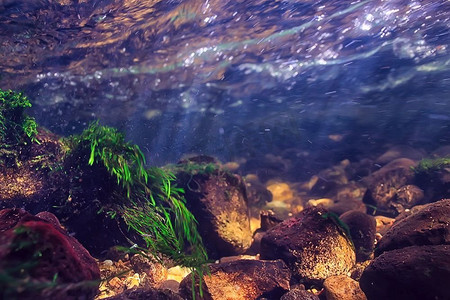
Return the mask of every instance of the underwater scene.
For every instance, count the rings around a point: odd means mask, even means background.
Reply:
[[[450,73],[450,1],[363,0],[347,1],[325,0],[310,1],[282,0],[0,0],[0,300],[21,299],[96,299],[320,300],[445,300],[450,298]]]

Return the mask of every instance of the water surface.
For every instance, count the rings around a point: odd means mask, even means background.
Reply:
[[[324,164],[383,149],[389,144],[405,144],[432,149],[449,143],[450,105],[450,1],[229,1],[195,0],[185,1],[101,0],[20,1],[4,0],[0,2],[0,87],[24,91],[34,102],[33,114],[39,123],[60,134],[79,132],[91,121],[99,119],[102,123],[118,127],[145,150],[151,164],[160,164],[177,160],[185,153],[203,153],[217,156],[224,160],[262,156],[269,154],[280,155],[293,148],[304,151],[309,160]]]

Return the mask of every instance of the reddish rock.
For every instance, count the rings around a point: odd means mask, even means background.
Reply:
[[[45,214],[48,218],[52,218],[53,222],[34,216],[21,209],[5,209],[0,212],[0,272],[11,277],[11,281],[0,283],[0,288],[4,299],[13,298],[29,299],[35,297],[41,299],[93,299],[97,292],[100,276],[100,272],[96,262],[85,248],[74,238],[70,236],[60,227],[53,225],[57,221],[56,217],[50,217],[49,213]]]
[[[280,299],[281,300],[319,300],[319,297],[305,290],[301,289],[292,289],[292,290],[283,295]]]
[[[375,251],[375,256],[387,251],[415,245],[427,245],[450,244],[450,199],[446,199],[437,202],[425,205],[418,211],[398,221],[390,228],[379,242]]]
[[[362,291],[360,287],[358,282],[349,277],[345,275],[338,275],[329,277],[325,280],[323,285],[324,287],[326,298],[328,300],[366,300],[366,297]]]
[[[107,300],[180,300],[184,299],[172,291],[167,289],[131,289],[133,290],[128,290],[118,295],[104,299]]]
[[[259,299],[259,297],[266,297],[270,299],[277,299],[287,291],[289,290],[289,283],[291,275],[289,270],[282,260],[273,261],[251,260],[236,260],[229,262],[209,265],[210,276],[205,274],[203,278],[203,297],[200,297],[198,283],[196,286],[196,299],[213,300],[238,300]],[[192,299],[192,276],[188,275],[180,284],[180,293],[183,298],[188,299]]]
[[[413,246],[385,252],[375,259],[364,271],[360,280],[360,285],[369,300],[423,300],[450,299],[450,291],[448,287],[450,280],[450,245],[440,245],[428,246]]]
[[[355,254],[353,246],[351,242],[338,222],[337,218],[332,214],[323,209],[313,207],[305,209],[296,217],[286,220],[266,232],[261,241],[261,251],[260,255],[261,259],[282,259],[289,267],[297,279],[309,283],[320,283],[327,277],[334,275],[346,274],[355,264]]]

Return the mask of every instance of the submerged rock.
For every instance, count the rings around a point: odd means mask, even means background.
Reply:
[[[450,200],[446,199],[413,209],[409,215],[399,216],[399,218],[380,240],[375,251],[376,257],[364,271],[361,277],[360,284],[369,299],[450,299],[450,293],[446,285],[450,280]]]
[[[376,256],[386,251],[412,246],[450,244],[450,199],[446,199],[437,202],[425,205],[418,211],[396,222],[387,232],[379,242],[375,251]]]
[[[328,277],[334,275],[346,274],[354,266],[356,257],[352,243],[331,213],[319,208],[307,208],[296,217],[284,221],[266,232],[261,241],[261,259],[282,259],[289,267],[292,271],[294,276],[302,281],[310,283],[319,283]]]
[[[419,149],[417,149],[407,145],[395,145],[397,146],[393,146],[375,160],[376,163],[379,164],[383,165],[388,163],[396,159],[403,158],[407,158],[413,160],[419,160],[425,157],[426,153],[423,151]]]
[[[111,300],[144,300],[148,299],[155,300],[180,300],[184,299],[179,296],[179,295],[168,289],[131,289],[133,290],[128,290],[118,295],[104,299]]]
[[[151,260],[150,257],[145,257],[140,254],[135,254],[130,258],[130,262],[131,266],[135,272],[139,273],[144,280],[145,286],[155,287],[157,286],[167,279],[168,274],[168,270],[160,263],[154,260]]]
[[[252,241],[252,234],[250,228],[250,223],[245,185],[241,177],[221,169],[218,164],[213,161],[203,161],[207,158],[202,157],[202,159],[196,157],[183,161],[176,165],[174,171],[176,175],[178,186],[185,190],[186,206],[193,214],[198,222],[198,230],[202,237],[210,258],[216,259],[225,256],[235,255],[244,253],[250,246]]]
[[[335,193],[332,198],[336,201],[334,203],[329,209],[329,210],[339,215],[351,210],[357,210],[366,213],[366,207],[362,200],[366,189],[362,184],[357,182],[352,181],[347,184],[340,186],[336,189]]]
[[[287,291],[290,287],[289,283],[291,274],[287,266],[280,260],[271,261],[251,260],[237,260],[229,262],[209,265],[210,276],[206,275],[203,278],[203,297],[200,297],[197,284],[196,289],[196,299],[215,300],[219,300],[229,299],[238,300],[259,299],[259,297],[266,297],[270,299],[277,299]],[[184,279],[180,285],[180,293],[184,299],[192,299],[192,274]]]
[[[396,199],[395,203],[392,204],[397,210],[400,213],[404,211],[404,209],[409,209],[421,202],[421,201],[424,197],[424,191],[417,186],[415,185],[406,185],[402,187],[397,191]]]
[[[4,208],[21,207],[33,213],[38,213],[39,211],[50,210],[57,200],[65,194],[63,179],[58,172],[54,172],[59,166],[59,162],[64,152],[62,143],[60,142],[59,137],[45,130],[39,128],[36,137],[40,143],[31,143],[27,145],[19,146],[8,148],[4,145],[0,145],[0,208]]]
[[[424,159],[420,161],[415,169],[415,183],[419,188],[423,190],[424,198],[423,202],[426,203],[434,202],[441,199],[450,197],[450,155],[445,157],[437,157],[430,159]]]
[[[318,175],[314,175],[316,178],[310,192],[312,195],[323,196],[327,196],[331,194],[334,194],[336,189],[340,187],[349,183],[347,175],[346,170],[350,163],[348,160],[343,160],[339,164],[323,170],[318,173]]]
[[[340,219],[348,226],[353,243],[355,247],[356,255],[356,261],[359,262],[369,259],[373,252],[374,248],[376,229],[376,223],[375,218],[362,212],[353,210],[354,211],[349,211],[341,215]]]
[[[331,276],[327,278],[324,282],[324,287],[326,298],[328,300],[366,300],[366,297],[360,287],[358,282],[349,277],[345,275],[338,275],[336,276]]]
[[[378,257],[365,269],[360,280],[360,285],[369,300],[416,300],[450,299],[450,291],[448,287],[450,280],[450,245],[428,245],[424,246],[413,246],[385,252]]]
[[[51,221],[32,215],[21,209],[5,209],[0,212],[0,272],[3,278],[10,278],[0,283],[1,299],[8,299],[16,298],[27,299],[35,298],[42,299],[93,299],[97,292],[100,278],[100,271],[96,262],[89,253],[75,238],[70,236],[59,226],[55,225],[57,221],[56,216],[50,217],[50,213],[45,213],[47,219],[51,218]]]
[[[272,201],[273,197],[272,193],[261,183],[257,180],[256,176],[246,176],[244,179],[246,187],[247,195],[249,206],[254,207],[252,206],[260,207],[271,201]]]
[[[398,214],[393,204],[396,204],[396,197],[402,187],[411,183],[414,178],[414,172],[412,167],[417,166],[415,162],[406,158],[400,158],[392,161],[377,171],[366,177],[364,180],[367,186],[367,190],[364,198],[364,202],[370,204],[375,205],[378,210],[388,214]]]
[[[319,297],[305,290],[301,289],[292,289],[281,297],[280,300],[319,300]]]

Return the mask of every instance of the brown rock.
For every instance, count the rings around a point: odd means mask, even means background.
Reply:
[[[346,168],[349,164],[348,160],[344,160],[339,164],[324,170],[320,171],[314,184],[311,188],[310,195],[316,195],[322,197],[327,196],[334,193],[335,190],[339,187],[348,184],[349,180],[348,180],[346,172]]]
[[[266,231],[281,223],[283,220],[272,211],[270,210],[262,210],[260,213],[260,221],[261,223],[260,228],[262,231]]]
[[[417,204],[424,198],[424,194],[423,190],[418,187],[414,185],[406,185],[402,187],[397,191],[397,195],[396,204],[400,206],[401,207],[396,209],[400,212],[401,212],[405,209],[407,209],[411,208]]]
[[[325,280],[323,285],[324,287],[326,298],[328,300],[366,300],[366,296],[361,289],[358,282],[349,277],[345,275],[338,275],[329,277]]]
[[[352,268],[355,263],[355,254],[353,246],[351,242],[332,214],[323,209],[317,208],[307,208],[296,217],[286,220],[273,228],[266,232],[261,241],[261,259],[282,259],[289,267],[297,278],[302,281],[313,283],[320,283],[326,278],[333,275],[345,274]]]
[[[183,161],[175,167],[178,186],[184,188],[188,208],[194,215],[198,223],[198,230],[202,237],[208,252],[209,258],[216,259],[225,256],[235,255],[244,253],[250,246],[252,241],[252,236],[249,219],[245,186],[241,177],[220,169],[217,164],[210,162],[206,164],[200,162],[195,161],[189,160]]]
[[[396,145],[387,150],[386,152],[377,158],[375,162],[382,165],[386,164],[396,159],[403,158],[407,158],[413,160],[419,160],[423,159],[426,155],[427,154],[423,151],[415,149],[410,146],[404,145]]]
[[[370,264],[371,260],[365,260],[367,261],[359,262],[357,263],[352,270],[351,273],[350,277],[355,280],[359,282],[361,276],[366,267]]]
[[[251,260],[238,260],[230,262],[217,264],[213,264],[209,266],[211,276],[207,275],[203,276],[203,298],[200,298],[198,284],[196,287],[196,299],[215,300],[241,300],[256,299],[259,297],[267,297],[270,299],[277,299],[289,289],[289,283],[291,275],[289,270],[282,260],[271,261]],[[180,293],[183,298],[192,299],[192,275],[188,275],[180,284]]]
[[[366,213],[366,207],[362,200],[365,192],[366,192],[366,188],[360,183],[350,182],[344,185],[337,188],[335,193],[332,197],[335,201],[334,205],[329,208],[329,210],[339,215],[351,210],[357,210]]]
[[[112,297],[106,298],[104,299],[111,300],[168,300],[180,300],[184,299],[172,291],[167,289],[130,289],[132,290],[127,290],[120,294]]]
[[[425,205],[421,210],[396,222],[388,231],[379,242],[375,251],[375,255],[379,255],[385,251],[416,245],[429,245],[450,244],[450,199],[446,199],[437,202]]]
[[[360,280],[360,285],[369,300],[416,300],[450,299],[450,291],[447,286],[450,281],[450,245],[429,245],[425,246],[413,246],[385,252],[375,259],[365,270]]]
[[[258,207],[262,206],[271,201],[273,197],[271,192],[261,183],[255,178],[251,176],[247,176],[245,179],[245,183],[246,187],[247,195],[249,206],[258,206]]]
[[[373,252],[375,240],[376,226],[375,218],[362,212],[353,210],[355,211],[349,211],[345,213],[340,216],[341,221],[345,223],[348,226],[353,243],[355,247],[356,254],[356,258],[357,262],[360,262],[369,259]]]
[[[393,218],[382,216],[375,216],[376,226],[376,232],[382,234],[380,235],[384,235],[391,227],[395,221],[395,219]]]
[[[319,300],[319,297],[303,289],[292,289],[281,297],[280,300]]]
[[[377,171],[368,176],[364,180],[367,186],[367,190],[364,198],[364,202],[370,204],[375,205],[377,209],[386,213],[397,214],[395,210],[392,207],[392,202],[396,200],[396,196],[400,188],[410,183],[414,177],[414,171],[411,169],[417,164],[413,161],[405,158],[401,158],[392,161]]]
[[[168,289],[176,293],[178,293],[180,282],[177,281],[172,279],[168,279],[160,283],[161,284],[157,287],[160,289]]]
[[[132,267],[135,272],[140,273],[146,273],[145,279],[145,283],[147,286],[156,287],[162,282],[167,279],[168,271],[161,263],[154,261],[150,260],[150,259],[139,254],[136,254],[131,257],[130,262]]]

